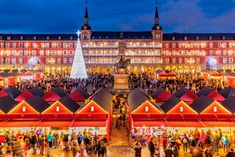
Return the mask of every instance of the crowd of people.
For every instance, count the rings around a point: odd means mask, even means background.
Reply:
[[[141,153],[142,147],[147,146],[151,157],[160,156],[173,157],[178,157],[183,154],[188,156],[189,154],[193,157],[204,157],[202,156],[208,157],[217,156],[222,153],[227,154],[226,157],[234,157],[235,153],[232,149],[234,145],[234,139],[230,136],[222,133],[221,129],[216,130],[212,132],[210,129],[206,130],[200,129],[202,130],[197,129],[188,131],[180,134],[177,130],[173,132],[169,131],[168,132],[166,128],[162,133],[157,135],[153,134],[148,136],[143,133],[132,135],[133,144],[133,148],[135,152],[135,157],[141,157]]]
[[[42,79],[38,80],[34,80],[26,81],[28,80],[17,82],[16,84],[2,87],[0,85],[0,90],[10,86],[11,87],[13,86],[20,89],[22,91],[36,86],[40,88],[45,92],[54,89],[55,87],[59,87],[63,88],[65,92],[69,94],[70,92],[78,87],[81,87],[90,95],[94,93],[99,89],[103,87],[111,91],[113,89],[114,81],[114,76],[110,74],[89,74],[89,77],[86,79],[71,79],[66,75],[60,74],[55,75],[45,75]],[[185,87],[192,90],[192,91],[196,92],[204,87],[208,87],[214,89],[218,91],[224,88],[225,85],[223,81],[213,80],[214,79],[209,80],[205,79],[201,76],[193,74],[189,74],[179,75],[174,79],[166,79],[160,80],[155,78],[157,77],[153,74],[142,73],[140,74],[133,74],[133,73],[129,75],[129,85],[130,89],[134,89],[138,87],[143,89],[147,94],[151,95],[156,89],[161,88],[165,89],[172,94],[174,93],[182,87]]]
[[[107,139],[104,137],[98,137],[96,133],[91,133],[91,131],[84,129],[84,131],[76,133],[77,132],[73,131],[69,134],[62,131],[61,132],[55,131],[49,131],[40,129],[27,131],[22,133],[21,131],[16,132],[14,131],[6,131],[4,137],[4,141],[0,145],[0,156],[4,154],[10,155],[18,157],[26,157],[32,154],[38,154],[42,156],[45,155],[50,156],[50,150],[54,149],[58,149],[68,154],[72,154],[71,156],[75,157],[80,154],[81,157],[85,154],[92,155],[96,154],[100,157],[104,157],[107,151],[106,147],[107,143]]]

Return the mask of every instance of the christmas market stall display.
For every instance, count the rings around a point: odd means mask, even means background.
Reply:
[[[139,89],[138,88],[134,90],[128,95],[128,102],[130,110],[129,116],[130,118],[130,127],[132,134],[136,135],[144,133],[145,134],[149,136],[153,133],[158,134],[160,130],[159,131],[160,126],[165,124],[164,119],[164,114],[159,107],[153,104],[148,97],[146,97],[144,93]]]
[[[111,132],[111,128],[112,110],[112,105],[113,95],[107,90],[103,88],[102,88],[96,92],[87,102],[87,103],[78,110],[75,114],[75,117],[76,121],[71,125],[75,128],[73,129],[79,131],[85,130],[83,129],[89,130],[93,133],[95,133],[100,136],[106,136],[109,138]]]

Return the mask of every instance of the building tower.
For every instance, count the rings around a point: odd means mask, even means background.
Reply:
[[[85,12],[84,19],[84,23],[82,27],[81,28],[81,40],[90,40],[91,38],[91,32],[92,34],[91,30],[91,26],[89,26],[89,18],[88,13],[87,0],[86,3]]]
[[[156,0],[156,7],[154,19],[154,26],[152,28],[152,35],[154,40],[158,40],[162,41],[162,26],[161,28],[160,23],[158,11],[158,1]]]

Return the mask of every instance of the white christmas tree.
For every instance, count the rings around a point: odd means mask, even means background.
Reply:
[[[83,55],[81,45],[80,40],[78,37],[74,58],[72,66],[71,75],[70,73],[70,78],[76,79],[80,78],[81,79],[86,79],[88,77],[86,68]],[[79,38],[80,32],[79,30],[77,33]]]

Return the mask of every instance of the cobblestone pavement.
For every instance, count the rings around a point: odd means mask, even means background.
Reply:
[[[123,146],[114,146],[112,147],[108,147],[108,152],[106,157],[134,157],[134,152],[132,148],[131,147]],[[72,157],[72,153],[69,151],[67,152],[61,151],[57,149],[53,149],[49,151],[49,157]],[[150,156],[147,147],[144,147],[142,151],[142,157],[148,157]],[[97,155],[87,155],[85,151],[84,154],[79,154],[75,157],[97,157]],[[184,154],[181,149],[181,151],[179,157],[191,157],[191,155],[189,154]],[[224,157],[226,156],[221,154],[223,154],[223,151],[221,150],[218,156],[212,156],[215,157]],[[41,156],[37,154],[38,155],[29,155],[26,157],[41,157]],[[12,155],[3,155],[5,156],[0,156],[3,157],[12,157]],[[163,153],[162,152],[161,157],[164,157]],[[42,157],[48,157],[46,155]]]

